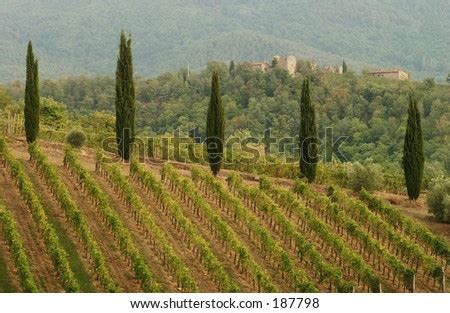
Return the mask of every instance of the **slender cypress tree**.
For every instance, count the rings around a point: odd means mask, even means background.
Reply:
[[[40,105],[39,94],[38,63],[34,56],[32,45],[31,40],[28,45],[26,61],[26,76],[25,95],[24,120],[26,136],[27,143],[32,143],[36,140],[39,130],[39,117]]]
[[[230,76],[234,77],[235,73],[235,63],[233,59],[230,63],[229,70],[229,72]]]
[[[314,108],[311,102],[309,83],[309,79],[305,78],[302,88],[300,107],[300,115],[301,113],[300,124],[299,142],[300,152],[300,177],[304,177],[307,178],[308,182],[314,182],[316,175],[316,171],[318,159],[317,138],[317,131],[315,121],[315,113]]]
[[[116,96],[115,100],[116,118],[116,136],[118,147],[118,155],[124,160],[129,160],[131,156],[131,151],[134,138],[135,116],[135,89],[133,77],[133,71],[131,45],[131,38],[127,38],[122,31],[120,38],[120,43],[119,56],[117,61],[116,76]]]
[[[347,69],[347,65],[345,61],[344,59],[342,67],[342,71],[343,73],[347,73],[348,67]]]
[[[422,183],[424,163],[423,144],[421,122],[421,118],[416,99],[410,98],[406,132],[405,136],[403,156],[403,166],[408,196],[411,200],[415,200],[419,199]]]
[[[210,101],[207,113],[206,132],[207,137],[206,140],[208,159],[212,173],[216,176],[220,170],[222,163],[223,154],[224,136],[225,123],[224,116],[224,109],[221,98],[218,72],[214,70],[212,77]]]

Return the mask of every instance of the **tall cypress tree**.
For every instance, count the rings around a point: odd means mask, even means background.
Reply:
[[[229,72],[230,76],[234,78],[235,74],[235,63],[233,59],[230,63],[229,70]]]
[[[210,101],[207,113],[206,132],[207,137],[206,140],[208,160],[211,170],[214,175],[217,175],[220,170],[222,164],[224,139],[225,120],[224,119],[224,109],[220,93],[219,79],[218,72],[214,70],[212,77]]]
[[[318,159],[317,138],[317,130],[315,122],[315,113],[314,108],[311,102],[309,83],[309,79],[305,78],[302,88],[300,107],[300,131],[299,136],[300,158],[300,176],[306,178],[310,182],[314,182],[316,175],[316,171]]]
[[[347,65],[344,59],[342,66],[342,71],[343,73],[347,73],[348,67],[347,69]]]
[[[30,41],[27,48],[26,67],[25,103],[24,112],[24,120],[26,136],[27,143],[32,143],[36,140],[39,130],[39,117],[40,105],[39,94],[38,63],[34,56],[32,45],[31,41]]]
[[[424,163],[423,144],[421,122],[421,118],[416,99],[410,97],[406,132],[405,136],[403,156],[403,160],[402,160],[408,196],[411,200],[415,200],[419,199],[422,183]]]
[[[120,43],[119,56],[117,61],[116,76],[116,96],[115,100],[116,118],[116,136],[118,147],[118,153],[121,158],[125,160],[130,160],[132,145],[134,138],[135,116],[135,89],[133,77],[133,71],[131,45],[131,38],[127,38],[122,31],[120,38]]]

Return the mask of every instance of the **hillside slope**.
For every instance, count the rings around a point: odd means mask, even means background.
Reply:
[[[268,59],[274,54],[292,53],[300,57],[313,58],[324,64],[339,64],[344,57],[356,68],[373,65],[381,67],[400,66],[410,70],[417,79],[427,76],[445,77],[450,68],[450,31],[449,4],[447,0],[437,0],[431,3],[424,0],[400,1],[378,0],[323,1],[301,0],[270,1],[156,0],[152,1],[138,0],[127,2],[116,0],[37,0],[3,0],[0,4],[0,43],[0,56],[2,60],[0,67],[0,81],[24,78],[23,62],[27,40],[33,40],[41,63],[41,69],[44,77],[50,77],[79,74],[113,74],[119,32],[123,29],[133,34],[135,50],[136,73],[142,75],[152,75],[183,66],[199,67],[211,59],[228,60]]]

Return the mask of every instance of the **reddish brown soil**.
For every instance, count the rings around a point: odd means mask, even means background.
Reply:
[[[154,217],[156,222],[161,229],[164,230],[174,250],[189,268],[193,277],[195,280],[201,292],[217,292],[219,291],[216,285],[214,284],[213,279],[204,266],[199,261],[193,252],[182,242],[184,241],[180,233],[175,230],[169,218],[159,211],[159,206],[154,199],[147,195],[137,183],[129,180],[130,184],[134,187],[137,192],[148,205],[149,211]]]
[[[105,224],[101,214],[98,210],[87,197],[74,180],[67,172],[61,164],[58,168],[62,179],[66,185],[68,185],[72,197],[83,211],[94,237],[97,241],[100,248],[106,260],[106,262],[112,278],[121,289],[125,292],[140,292],[141,290],[140,283],[136,279],[133,271],[122,254],[112,233]]]
[[[3,261],[3,265],[6,267],[2,270],[8,275],[3,279],[7,279],[10,290],[3,290],[0,285],[0,293],[9,292],[21,292],[22,290],[19,279],[17,269],[15,265],[10,251],[6,241],[1,230],[1,225],[0,228],[0,256]]]
[[[433,215],[428,212],[428,207],[426,203],[425,197],[423,196],[416,201],[410,201],[406,195],[401,195],[383,192],[377,192],[376,195],[382,198],[389,203],[395,206],[403,212],[404,214],[414,218],[420,221],[430,228],[432,231],[445,237],[450,241],[450,224],[441,223],[435,219]]]
[[[45,151],[51,161],[61,173],[62,180],[68,185],[71,195],[85,214],[90,227],[104,254],[114,280],[124,291],[137,292],[141,290],[139,282],[135,280],[133,272],[120,252],[112,235],[102,221],[101,215],[62,165],[63,154],[63,145],[58,143],[41,142],[41,146]],[[0,186],[4,187],[6,205],[14,208],[15,218],[21,221],[20,230],[24,237],[25,245],[29,250],[32,271],[37,277],[43,291],[62,291],[49,256],[43,253],[43,243],[39,236],[35,236],[37,231],[30,214],[21,201],[17,206],[20,196],[10,178],[5,176],[6,169],[0,169]],[[118,212],[127,227],[131,232],[137,247],[139,248],[156,278],[167,291],[178,291],[175,280],[153,252],[143,230],[139,227],[128,210],[105,180],[94,173],[95,164],[94,151],[90,149],[80,151],[79,159],[92,174],[109,197],[112,208]],[[162,213],[154,199],[146,194],[136,182],[129,181],[148,206],[160,228],[165,231],[168,239],[175,251],[190,269],[201,291],[213,292],[218,291],[210,275],[183,241],[182,237],[173,227],[170,219]],[[381,192],[376,194],[396,206],[404,213],[424,223],[435,232],[450,239],[450,225],[437,223],[428,212],[426,204],[423,198],[417,202],[411,202],[404,196]],[[215,238],[206,225],[188,208],[184,208],[185,215],[191,220],[205,239],[209,242],[214,253],[223,263],[228,273],[241,286],[242,291],[255,292],[238,271],[221,243]],[[292,291],[278,273],[262,255],[258,248],[241,227],[235,222],[211,200],[206,199],[235,232],[239,238],[249,249],[254,259],[269,275],[282,291]],[[47,199],[52,212],[59,221],[64,224],[63,212],[53,203],[47,189],[38,185],[37,190]],[[29,159],[24,140],[9,144],[15,155],[24,160]],[[190,170],[193,165],[176,162],[170,162],[183,175],[190,177]],[[153,160],[147,166],[158,178],[160,168],[164,162],[160,160]],[[249,185],[257,184],[258,176],[244,173],[244,178]],[[276,179],[278,185],[291,187],[294,181],[286,179]],[[270,229],[271,234],[295,257],[292,251],[282,242],[279,235]],[[429,290],[428,286],[417,280],[419,292]],[[314,185],[316,192],[326,192],[326,186]],[[231,171],[221,170],[219,177],[223,180]],[[128,174],[128,165],[123,164],[123,172]],[[71,233],[72,239],[77,243],[76,234]],[[331,257],[325,253],[324,257],[333,263]],[[327,291],[328,287],[321,285],[321,291]],[[0,248],[0,253],[8,257],[7,253]],[[34,178],[38,184],[42,184],[39,178]],[[77,251],[83,249],[77,244]],[[174,199],[180,200],[174,193]]]
[[[175,278],[171,274],[161,263],[157,256],[153,251],[149,240],[146,238],[144,230],[136,223],[132,215],[125,205],[111,187],[99,176],[94,173],[91,174],[96,178],[97,182],[102,189],[107,195],[111,208],[115,210],[120,216],[125,225],[130,231],[132,235],[133,241],[144,257],[147,264],[154,275],[158,283],[162,286],[164,291],[171,292],[180,291],[177,287],[177,283]]]
[[[56,168],[60,174],[60,178],[68,188],[71,196],[78,206],[84,213],[94,238],[96,239],[100,249],[104,256],[110,273],[113,280],[122,291],[127,292],[141,292],[141,288],[139,283],[134,277],[134,273],[124,257],[122,255],[117,245],[113,235],[102,221],[103,220],[100,212],[95,207],[80,188],[73,178],[69,175],[63,165],[63,158],[64,154],[62,145],[45,142],[41,147],[46,153],[49,160]],[[25,145],[22,141],[15,146],[15,156],[23,158],[29,158]],[[92,164],[86,163],[87,167]]]
[[[16,222],[24,243],[32,272],[35,276],[39,289],[46,292],[60,292],[64,291],[50,257],[46,250],[45,244],[41,234],[33,219],[31,212],[21,199],[18,189],[4,167],[0,166],[0,186],[2,186],[2,199],[4,200],[6,207],[10,209],[13,216]]]
[[[24,160],[23,163],[29,176],[33,183],[36,191],[39,195],[46,209],[48,216],[62,227],[64,231],[68,236],[82,262],[84,267],[89,273],[90,282],[94,287],[98,291],[102,290],[97,280],[95,280],[95,269],[92,263],[88,260],[86,251],[84,248],[80,238],[76,232],[71,226],[70,222],[67,221],[64,211],[48,189],[45,181],[36,171],[36,170],[29,161]]]
[[[196,227],[202,236],[210,245],[211,249],[216,256],[222,263],[225,269],[230,276],[233,280],[239,283],[242,292],[258,292],[253,287],[249,285],[244,276],[239,270],[237,270],[230,256],[227,252],[225,248],[208,229],[206,225],[204,225],[198,216],[192,212],[189,208],[184,207],[181,203],[176,195],[172,193],[173,199],[177,200],[181,204],[180,207],[182,207],[184,214]],[[158,173],[154,174],[159,177]]]

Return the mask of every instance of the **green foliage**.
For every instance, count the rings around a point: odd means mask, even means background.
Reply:
[[[0,228],[5,238],[11,252],[23,291],[27,293],[35,292],[39,292],[35,279],[33,276],[27,256],[25,247],[19,231],[17,228],[16,222],[11,214],[5,207],[2,201],[0,199]],[[0,151],[0,157],[4,152]]]
[[[22,198],[29,208],[41,234],[43,237],[47,252],[50,256],[59,275],[63,286],[66,292],[79,292],[79,285],[70,266],[66,252],[62,247],[54,227],[49,221],[46,212],[40,199],[37,195],[32,182],[26,172],[22,162],[16,159],[8,150],[4,141],[0,139],[0,156],[5,163],[12,178],[16,180]]]
[[[248,208],[244,205],[242,201],[231,194],[223,183],[211,174],[197,167],[193,167],[191,171],[193,181],[203,192],[208,194],[212,193],[221,207],[231,211],[234,221],[243,223],[248,230],[249,234],[253,234],[256,239],[257,246],[260,247],[260,251],[269,259],[274,259],[277,265],[278,272],[284,277],[286,276],[290,282],[291,286],[300,292],[317,292],[317,289],[311,281],[305,275],[304,271],[296,267],[294,261],[287,252],[279,244],[266,228],[261,223],[258,217]]]
[[[263,139],[264,130],[270,127],[275,138],[296,137],[299,131],[299,118],[291,112],[298,112],[298,103],[302,82],[306,74],[311,78],[311,99],[315,105],[318,135],[323,140],[326,127],[333,127],[333,138],[347,137],[340,148],[347,161],[364,163],[368,158],[388,169],[385,173],[403,176],[401,162],[405,132],[409,93],[414,90],[419,105],[424,107],[423,123],[424,155],[427,161],[425,166],[434,167],[433,173],[450,174],[450,160],[447,156],[447,148],[450,144],[450,127],[446,127],[450,121],[450,86],[438,84],[430,91],[424,89],[422,82],[388,80],[350,74],[343,75],[315,73],[310,63],[302,60],[299,64],[300,74],[293,78],[282,71],[273,70],[266,73],[255,71],[245,65],[237,63],[234,78],[228,74],[228,66],[223,64],[223,74],[220,79],[226,123],[225,138],[239,133]],[[152,78],[136,78],[136,131],[141,136],[165,135],[180,127],[182,136],[190,129],[197,128],[200,136],[205,139],[205,119],[210,98],[211,76],[210,68],[197,72],[192,72],[184,85],[181,71],[177,71]],[[71,118],[71,124],[82,127],[87,135],[89,142],[99,144],[114,131],[114,79],[103,77],[90,78],[81,77],[42,81],[41,92],[43,98],[53,98],[57,102],[66,104]],[[21,102],[24,86],[19,81],[2,86],[15,102]],[[270,173],[292,171],[294,167],[267,166],[258,161],[257,167],[266,168]],[[395,178],[390,181],[389,189],[403,192],[404,185]],[[287,156],[291,157],[296,153],[293,146],[286,149]],[[278,145],[272,145],[273,153],[279,154]],[[431,172],[425,171],[423,180],[430,181],[427,177]],[[69,129],[65,129],[59,137],[61,141]],[[322,144],[318,152],[324,156]],[[14,105],[9,107],[13,112],[17,111]],[[7,113],[2,116],[7,120]],[[244,164],[249,169],[251,164]]]
[[[283,229],[283,233],[293,239],[298,250],[304,258],[309,260],[308,264],[314,264],[314,270],[319,272],[323,280],[334,285],[337,292],[351,292],[354,286],[353,283],[345,281],[341,270],[333,265],[327,262],[319,252],[323,246],[320,247],[313,242],[298,231],[296,223],[291,220],[293,212],[300,212],[292,208],[300,203],[294,198],[292,194],[286,193],[283,189],[275,187],[270,180],[265,177],[260,177],[260,188],[263,192],[258,194],[254,189],[251,197],[257,206],[261,207],[271,208],[265,212],[269,216],[279,225],[280,229]],[[243,186],[242,182],[234,177],[230,176],[229,182],[234,181],[235,185],[232,187],[241,190],[252,191],[250,186]],[[315,225],[309,225],[311,230],[316,231]],[[328,244],[330,243],[329,238],[331,237],[327,237],[323,240]],[[280,210],[285,208],[285,212],[289,218]],[[270,195],[272,199],[264,194],[264,192]],[[237,192],[242,194],[242,191]]]
[[[372,237],[382,241],[387,250],[393,253],[399,260],[395,260],[390,256],[387,255],[387,251],[379,250],[384,254],[395,264],[394,269],[397,269],[401,277],[405,279],[406,286],[411,290],[412,286],[412,280],[411,271],[402,266],[399,259],[405,264],[409,264],[416,274],[419,268],[421,268],[432,277],[440,272],[440,265],[438,261],[428,254],[426,247],[422,247],[414,240],[403,234],[399,234],[394,225],[390,224],[379,215],[372,211],[361,201],[348,196],[343,190],[335,186],[328,188],[330,199],[335,203],[363,228],[365,228]],[[391,242],[386,245],[386,241]],[[368,194],[365,190],[363,193]]]
[[[69,120],[67,109],[64,103],[56,101],[51,98],[41,98],[41,106],[40,111],[41,121],[41,125],[44,130],[48,132],[64,132],[68,124]]]
[[[202,219],[205,218],[214,228],[217,237],[226,245],[228,249],[234,252],[235,256],[235,264],[255,281],[259,291],[266,292],[277,292],[278,288],[273,283],[270,278],[252,257],[247,247],[240,242],[240,240],[231,227],[221,217],[214,208],[209,205],[196,186],[188,179],[183,179],[169,163],[165,163],[161,172],[162,180],[165,181],[169,188],[175,189],[182,194],[182,198],[184,198],[187,206],[192,208]]]
[[[161,292],[161,287],[155,280],[154,276],[141,253],[136,246],[132,238],[131,232],[127,229],[118,213],[110,207],[108,198],[98,184],[87,170],[82,165],[77,159],[77,155],[70,147],[65,148],[64,164],[72,174],[77,177],[80,184],[82,184],[83,188],[90,197],[104,218],[104,222],[108,225],[113,233],[122,254],[125,257],[130,261],[133,270],[135,274],[136,279],[140,281],[142,288],[144,292]]]
[[[33,51],[32,44],[33,43],[29,42],[27,51],[26,64],[26,74],[25,97],[24,118],[26,137],[28,143],[33,143],[36,139],[38,135],[39,131],[40,106],[39,89],[38,63],[34,56]]]
[[[333,220],[335,225],[344,224],[349,221],[343,221],[342,216],[338,216],[336,211],[327,203],[327,199],[322,197],[319,193],[312,192],[307,184],[297,178],[292,192],[275,186],[270,181],[266,180],[264,184],[260,184],[260,187],[269,194],[282,207],[286,210],[291,217],[295,216],[298,221],[304,220],[310,232],[323,239],[327,246],[334,250],[341,257],[342,261],[349,265],[356,274],[372,292],[379,292],[380,284],[381,280],[373,271],[360,255],[354,253],[341,237],[333,231],[330,225],[325,224],[317,214],[321,213],[326,216],[326,220]],[[347,223],[347,225],[343,225],[350,236],[365,235],[358,231],[357,225]],[[295,193],[299,195],[309,203],[314,202],[313,209],[308,206],[303,205],[295,195]],[[364,244],[368,244],[367,239]]]
[[[449,32],[448,1],[431,2],[425,0],[401,1],[378,1],[368,4],[366,0],[352,0],[344,3],[300,0],[282,4],[276,1],[262,0],[257,3],[246,0],[231,0],[212,4],[204,1],[189,1],[180,6],[177,2],[162,0],[134,0],[132,7],[124,3],[94,0],[78,5],[68,0],[60,1],[56,7],[54,0],[29,1],[21,0],[1,0],[0,12],[8,12],[0,21],[0,41],[12,43],[4,47],[0,69],[0,77],[4,80],[22,79],[20,44],[31,38],[42,47],[41,53],[49,77],[74,75],[111,73],[114,66],[113,54],[117,33],[124,26],[135,34],[142,52],[136,55],[136,65],[140,75],[151,76],[185,66],[188,59],[191,68],[199,68],[209,60],[260,60],[269,59],[276,53],[283,54],[290,53],[317,61],[322,64],[341,64],[343,58],[360,68],[369,65],[381,67],[399,66],[411,70],[414,76],[420,79],[433,74],[444,80],[450,67],[448,44]],[[106,13],[107,23],[98,17]]]
[[[343,74],[347,73],[348,70],[347,65],[344,59],[342,66],[342,72]]]
[[[80,149],[84,144],[86,140],[86,136],[84,132],[80,129],[74,129],[69,132],[66,138],[67,141],[72,147]]]
[[[125,33],[122,31],[120,38],[120,43],[119,56],[117,60],[116,77],[116,96],[115,100],[116,120],[116,136],[118,148],[118,153],[121,158],[125,160],[129,160],[131,155],[132,146],[135,134],[135,113],[136,109],[135,96],[135,89],[133,75],[133,65],[131,49],[131,38],[127,39]]]
[[[159,255],[163,263],[175,276],[182,291],[189,292],[197,292],[198,288],[194,279],[189,269],[180,257],[176,254],[163,230],[158,226],[154,217],[150,212],[140,196],[135,192],[125,176],[121,173],[121,169],[117,166],[108,164],[104,162],[102,153],[98,153],[96,159],[96,167],[98,171],[106,177],[119,191],[132,210],[136,220],[140,226],[145,228],[149,237],[154,244],[154,247],[163,252]]]
[[[99,247],[97,242],[94,238],[89,226],[83,213],[71,196],[67,186],[62,181],[58,172],[49,162],[45,155],[36,144],[29,145],[29,151],[32,161],[38,169],[45,179],[51,190],[54,196],[64,211],[67,218],[72,224],[82,241],[85,248],[92,259],[94,264],[96,274],[105,291],[110,292],[115,292],[119,291],[111,277],[103,254]]]
[[[300,105],[300,131],[299,135],[300,157],[300,176],[305,177],[309,182],[313,182],[316,177],[318,158],[318,135],[316,125],[315,111],[314,106],[311,102],[309,78],[305,78],[302,87]]]
[[[438,178],[434,183],[434,185],[429,192],[427,196],[427,203],[429,207],[429,212],[433,214],[440,222],[450,223],[450,179],[446,178]]]
[[[444,239],[432,233],[430,229],[418,222],[414,219],[406,216],[393,206],[388,204],[382,200],[368,192],[364,190],[360,194],[361,199],[366,202],[369,209],[375,213],[381,215],[385,221],[401,232],[410,237],[414,240],[421,243],[422,246],[432,251],[432,253],[442,257],[443,261],[448,263],[450,260],[450,244]],[[442,277],[442,271],[438,268],[433,272],[433,276],[436,278]]]
[[[0,110],[3,110],[14,103],[14,101],[8,93],[2,87],[0,90]]]
[[[431,90],[436,86],[435,79],[434,77],[430,77],[423,80],[424,89],[425,88],[427,90]]]
[[[90,112],[86,114],[79,115],[76,120],[80,128],[84,131],[87,136],[88,141],[98,147],[102,145],[105,141],[105,140],[115,138],[115,118],[112,112],[106,111],[96,111],[94,112]]]
[[[375,191],[382,187],[383,178],[380,166],[372,163],[361,164],[357,162],[353,164],[349,174],[349,180],[348,182],[349,186],[352,190],[357,192],[363,189],[370,191]]]
[[[230,76],[234,77],[235,76],[235,72],[236,66],[234,60],[233,60],[230,62],[229,71]]]
[[[136,160],[132,160],[130,170],[132,176],[141,183],[143,187],[153,194],[166,214],[170,214],[172,218],[175,228],[181,228],[192,245],[195,245],[199,252],[200,256],[200,260],[206,267],[209,273],[214,277],[214,281],[221,291],[226,292],[239,292],[239,287],[232,279],[225,270],[223,263],[218,259],[212,251],[208,243],[198,231],[190,219],[186,217],[180,204],[174,200],[172,195],[166,190],[162,182],[155,178],[151,172],[145,170]]]
[[[225,137],[224,138],[225,126],[225,119],[224,108],[220,91],[219,78],[218,71],[214,71],[212,75],[210,100],[207,113],[206,128],[206,146],[210,168],[214,175],[217,175],[222,165],[223,154]]]
[[[421,120],[420,112],[419,111],[417,101],[411,97],[408,112],[408,117],[404,145],[403,160],[402,160],[408,196],[412,200],[416,200],[419,198],[422,185],[424,162],[423,142]]]

